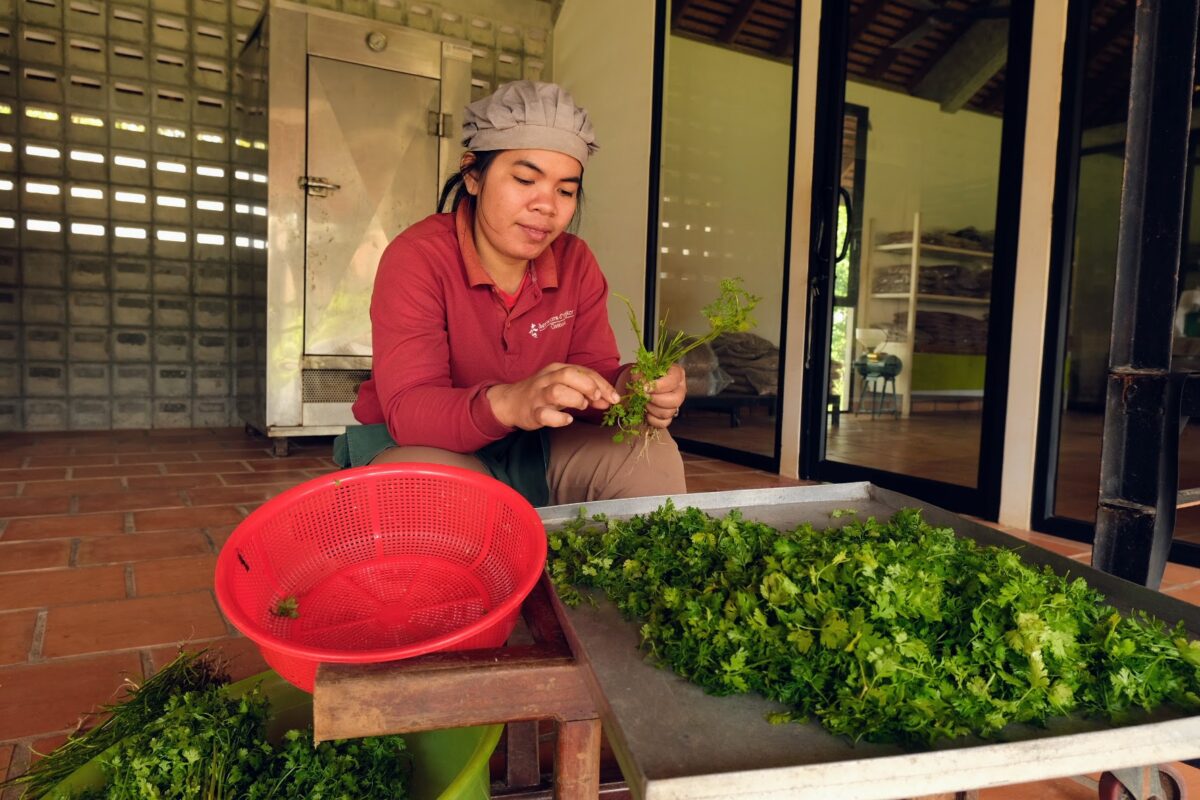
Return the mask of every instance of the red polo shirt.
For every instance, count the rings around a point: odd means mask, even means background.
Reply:
[[[563,232],[534,262],[531,277],[509,309],[481,264],[473,240],[473,214],[465,201],[455,214],[435,214],[410,227],[394,239],[383,253],[375,280],[370,309],[373,341],[373,376],[361,385],[352,413],[363,424],[386,422],[391,436],[398,444],[432,446],[459,452],[472,452],[512,432],[495,418],[485,392],[492,385],[522,381],[553,361],[588,366],[614,383],[621,368],[618,349],[607,315],[608,285],[592,252],[580,238]]]

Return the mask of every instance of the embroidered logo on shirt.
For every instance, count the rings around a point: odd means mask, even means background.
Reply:
[[[564,327],[567,321],[575,315],[575,310],[567,310],[551,317],[543,322],[530,324],[529,335],[533,338],[538,338],[539,334],[548,329],[552,330]]]

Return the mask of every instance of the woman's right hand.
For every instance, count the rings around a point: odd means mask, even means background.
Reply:
[[[562,408],[583,410],[592,407],[603,410],[619,402],[620,397],[612,385],[597,372],[587,367],[558,363],[552,363],[527,379],[511,384],[497,384],[487,389],[487,396],[497,420],[503,425],[532,431],[544,427],[564,427],[575,419]]]

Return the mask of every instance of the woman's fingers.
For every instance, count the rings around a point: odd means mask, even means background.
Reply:
[[[665,428],[669,426],[677,414],[678,407],[665,407],[651,403],[646,406],[646,412],[645,421],[649,426],[657,428]]]
[[[533,416],[539,427],[564,427],[572,423],[575,419],[569,414],[564,412],[553,406],[541,406],[534,409]]]
[[[665,375],[657,380],[651,388],[646,413],[646,423],[652,427],[667,428],[676,416],[686,396],[686,376],[683,369],[677,364],[671,367]]]
[[[686,391],[686,374],[683,368],[678,364],[673,364],[663,376],[656,380],[650,388],[651,395],[665,394]]]
[[[574,391],[585,400],[582,406],[566,400],[562,403],[563,407],[587,408],[589,404],[604,408],[619,401],[619,396],[610,383],[591,368],[569,365],[551,365],[557,368],[542,373],[542,377],[548,381],[550,385],[558,385]],[[570,395],[558,395],[565,399]]]

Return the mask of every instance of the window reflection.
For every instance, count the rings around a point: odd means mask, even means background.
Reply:
[[[708,347],[697,348],[685,360],[689,398],[672,431],[676,437],[774,458],[776,446],[776,405],[779,382],[782,295],[790,144],[792,61],[766,52],[753,54],[673,34],[667,43],[662,144],[657,306],[671,328],[699,334],[709,327],[700,310],[717,297],[722,278],[741,277],[747,290],[761,298],[756,310],[757,327],[751,332],[721,335]]]

